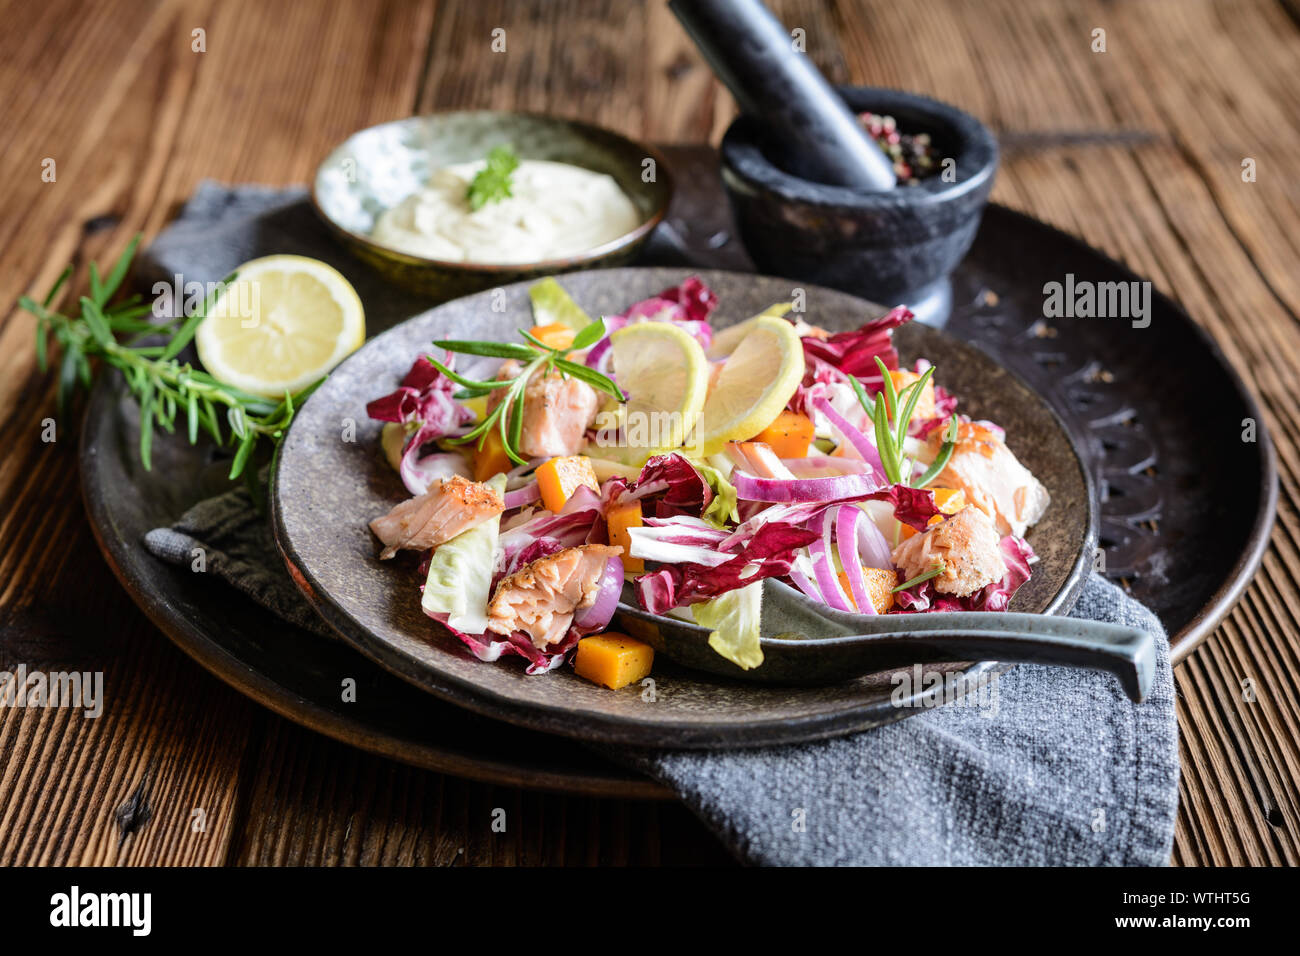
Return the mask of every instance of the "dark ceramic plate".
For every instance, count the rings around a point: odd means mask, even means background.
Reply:
[[[639,686],[613,692],[579,678],[569,668],[530,678],[515,659],[489,664],[475,659],[457,640],[420,611],[416,554],[381,563],[367,522],[409,496],[378,450],[379,423],[365,419],[364,404],[393,388],[433,339],[464,336],[506,341],[532,322],[526,282],[446,303],[373,339],[336,369],[299,412],[279,452],[272,479],[272,517],[277,541],[305,594],[343,638],[380,664],[435,695],[500,720],[580,739],[659,746],[706,747],[791,743],[876,725],[916,712],[890,701],[894,688],[886,672],[820,686],[769,686],[656,664],[656,699],[647,703]],[[921,325],[902,328],[896,341],[906,363],[922,355],[936,363],[942,383],[958,396],[966,413],[1005,425],[1011,448],[1050,490],[1053,506],[1028,538],[1041,557],[1031,581],[1017,594],[1012,610],[1049,614],[1069,610],[1092,560],[1096,522],[1088,476],[1060,421],[1033,391],[980,352]],[[684,270],[627,268],[577,273],[563,279],[566,288],[590,314],[613,313],[685,278]],[[715,327],[741,321],[793,295],[790,281],[734,272],[699,272],[720,298]],[[830,330],[853,328],[880,311],[853,296],[807,285],[807,316]],[[707,642],[707,631],[661,618],[661,631],[675,631],[678,640]],[[344,422],[356,421],[355,441],[341,440]],[[465,365],[467,374],[486,373],[491,365]]]

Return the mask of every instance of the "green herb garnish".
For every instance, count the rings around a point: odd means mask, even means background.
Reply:
[[[935,459],[916,483],[912,484],[912,461],[902,452],[910,423],[925,387],[933,376],[934,366],[927,368],[917,380],[898,392],[895,388],[887,367],[877,355],[875,360],[883,379],[882,390],[874,401],[855,376],[849,376],[849,381],[860,403],[873,423],[877,449],[887,478],[893,484],[902,484],[920,489],[932,482],[944,469],[954,450],[958,433],[957,417],[953,415],[945,431],[944,440]]]
[[[477,211],[489,203],[498,202],[513,195],[511,176],[519,165],[519,158],[509,146],[497,146],[490,151],[487,157],[485,167],[475,175],[467,191],[467,199],[471,209]]]
[[[506,395],[475,428],[465,435],[445,440],[452,444],[464,444],[478,438],[476,447],[481,449],[491,429],[497,427],[506,454],[517,464],[527,464],[518,449],[521,440],[525,390],[533,375],[541,370],[543,377],[556,369],[564,376],[571,376],[622,401],[626,399],[614,382],[595,370],[566,358],[570,352],[590,347],[605,337],[604,321],[596,321],[578,332],[569,346],[562,349],[551,348],[523,329],[518,330],[529,344],[454,340],[440,340],[433,343],[438,348],[460,354],[516,360],[526,363],[519,375],[511,379],[478,381],[461,376],[430,356],[429,360],[437,369],[462,388],[454,397],[460,399],[480,397],[499,389],[506,389]]]
[[[119,370],[139,405],[139,456],[145,468],[150,470],[152,439],[156,426],[172,434],[179,416],[184,417],[190,444],[196,443],[200,426],[220,445],[236,447],[229,477],[244,475],[253,481],[254,470],[244,471],[254,447],[262,436],[278,443],[301,403],[320,383],[278,401],[241,391],[175,358],[189,344],[214,301],[236,277],[233,273],[222,281],[194,315],[157,322],[148,321],[153,307],[136,294],[110,307],[108,303],[123,282],[141,237],[137,234],[105,278],[94,263],[89,264],[89,296],[79,298],[80,315],[68,316],[51,310],[54,300],[74,272],[69,264],[40,303],[24,295],[17,304],[37,317],[36,353],[38,367],[43,374],[48,369],[50,340],[60,349],[58,403],[62,414],[78,385],[88,389],[92,382],[92,358]],[[155,344],[136,344],[159,336],[163,339]],[[224,416],[230,431],[222,432],[221,420]]]
[[[898,593],[937,576],[946,570],[946,565],[941,560],[938,565],[932,568],[928,571],[914,577],[892,589],[892,593]]]

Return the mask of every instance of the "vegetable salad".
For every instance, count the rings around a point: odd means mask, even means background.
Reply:
[[[384,422],[382,448],[412,497],[370,523],[385,560],[404,550],[421,553],[422,608],[484,661],[523,657],[529,674],[550,672],[572,658],[579,674],[614,688],[648,674],[654,652],[629,636],[606,633],[621,599],[708,627],[713,650],[745,669],[761,666],[762,581],[772,578],[833,609],[871,615],[1003,609],[1030,574],[1034,556],[1023,536],[1050,505],[1047,491],[1008,449],[1001,427],[964,416],[925,359],[901,368],[892,333],[913,316],[902,306],[851,331],[830,333],[779,304],[750,320],[715,331],[711,323],[718,297],[695,276],[617,314],[592,320],[552,278],[533,286],[534,328],[521,331],[521,343],[444,341],[416,359],[397,389],[367,405],[369,416]],[[502,360],[488,378],[471,378],[457,366],[467,357]]]

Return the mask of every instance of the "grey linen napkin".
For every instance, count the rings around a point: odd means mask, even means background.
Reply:
[[[948,705],[869,731],[813,744],[716,752],[600,748],[603,752],[664,782],[746,863],[777,865],[1164,865],[1169,859],[1177,804],[1178,759],[1173,681],[1165,632],[1152,612],[1097,575],[1091,577],[1072,615],[1141,627],[1158,635],[1158,672],[1148,702],[1134,706],[1109,674],[1021,664],[1002,675],[983,693],[981,706]],[[350,258],[331,238],[298,191],[205,184],[145,254],[144,267],[152,275],[206,281],[219,278],[244,260],[275,252],[293,252],[331,261],[358,287],[372,327],[383,328],[432,304],[396,290]],[[204,547],[209,569],[279,616],[324,635],[330,633],[292,584],[276,552],[266,523],[242,487],[194,506],[171,527],[151,530],[144,543],[155,555],[174,563],[188,563],[193,547]]]

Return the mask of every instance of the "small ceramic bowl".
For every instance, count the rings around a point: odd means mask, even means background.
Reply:
[[[785,172],[779,165],[782,145],[767,140],[762,122],[746,115],[734,121],[722,140],[722,175],[743,243],[760,271],[842,289],[883,305],[908,304],[922,321],[942,326],[952,302],[947,277],[967,252],[975,236],[998,165],[998,145],[993,133],[975,118],[951,106],[920,95],[881,88],[843,86],[837,89],[853,112],[868,111],[895,117],[901,131],[929,134],[941,156],[953,159],[951,182],[938,174],[888,191],[866,192],[808,181]]]
[[[312,201],[319,214],[352,252],[395,282],[420,293],[446,299],[518,281],[573,270],[625,264],[635,256],[666,212],[673,184],[660,152],[605,129],[580,122],[537,114],[489,111],[464,111],[412,117],[361,130],[332,151],[320,165],[313,182]],[[614,240],[571,257],[534,263],[501,265],[436,260],[393,250],[369,237],[378,216],[426,184],[433,172],[442,166],[481,159],[497,145],[510,145],[520,158],[564,162],[610,175],[637,208],[640,220],[636,228]],[[648,160],[653,161],[653,177],[644,176]]]

